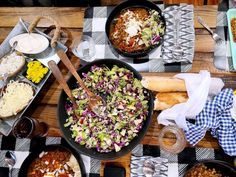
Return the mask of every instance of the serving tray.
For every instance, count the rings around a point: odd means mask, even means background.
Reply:
[[[69,49],[61,43],[59,41],[57,45],[55,48],[51,48],[51,46],[50,46],[43,52],[39,54],[33,55],[25,55],[26,61],[25,65],[21,71],[15,76],[7,80],[15,80],[22,81],[28,83],[34,88],[35,92],[34,96],[25,108],[20,112],[16,115],[5,119],[0,119],[0,132],[6,136],[8,136],[10,133],[12,129],[12,125],[14,124],[15,120],[21,117],[31,104],[44,85],[51,74],[51,70],[48,70],[48,72],[38,84],[36,84],[27,79],[26,76],[27,65],[29,61],[36,60],[37,60],[43,64],[44,66],[48,67],[48,61],[52,60],[56,62],[58,64],[60,60],[56,53],[57,50],[61,49],[65,51],[65,52]],[[22,33],[26,33],[26,30],[23,25],[27,27],[30,25],[26,22],[21,19],[19,21],[0,46],[0,58],[1,58],[10,51],[11,48],[9,44],[9,40],[13,37],[17,35]],[[47,35],[38,29],[36,27],[34,33],[38,33],[46,37],[49,41],[50,42],[52,38]]]

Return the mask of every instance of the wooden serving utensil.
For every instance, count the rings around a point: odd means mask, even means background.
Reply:
[[[59,50],[58,49],[57,54],[61,60],[68,69],[76,79],[80,85],[85,91],[88,94],[89,98],[89,106],[92,111],[98,115],[99,115],[103,112],[100,109],[101,105],[104,109],[104,101],[100,96],[96,95],[88,89],[86,85],[85,85],[83,81],[80,77],[76,70],[63,50]]]
[[[75,110],[77,109],[77,105],[74,97],[73,96],[71,91],[67,83],[58,67],[56,63],[54,62],[56,61],[50,60],[48,63],[48,65],[54,76],[57,80],[64,91],[71,101],[73,105],[73,110],[74,114],[78,119],[80,118],[79,115],[77,115]]]

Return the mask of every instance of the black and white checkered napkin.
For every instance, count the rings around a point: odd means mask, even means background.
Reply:
[[[164,47],[159,47],[150,54],[145,58],[141,58],[137,63],[137,60],[129,59],[123,57],[117,54],[114,54],[110,48],[106,38],[105,30],[105,26],[106,20],[108,16],[114,7],[109,6],[101,7],[97,7],[87,8],[85,12],[84,21],[83,34],[90,36],[94,39],[96,52],[94,59],[106,59],[104,58],[120,59],[128,63],[132,66],[138,71],[153,72],[187,72],[192,67],[192,63],[194,51],[194,34],[193,11],[193,5],[180,4],[179,6],[168,7],[164,9],[164,4],[159,4],[160,9],[164,10],[164,14],[167,24],[167,30],[164,43]],[[170,64],[170,60],[169,51],[174,47],[173,38],[174,32],[173,13],[173,9],[176,9],[179,8],[181,12],[182,19],[180,23],[180,43],[184,50],[184,58],[186,62],[177,62],[173,63],[173,60]],[[166,65],[163,59],[166,59]],[[161,51],[164,50],[164,53]]]
[[[12,173],[13,177],[17,177],[21,165],[25,159],[33,150],[46,145],[56,144],[60,144],[67,145],[66,141],[62,138],[58,137],[36,138],[30,139],[16,139],[15,137],[11,136],[4,136],[0,135],[0,177],[7,177],[8,175],[9,170],[7,165],[4,160],[5,155],[8,150],[14,151],[15,154],[17,159],[16,164],[14,165]],[[87,177],[100,177],[100,161],[96,159],[94,159],[84,155],[81,155],[84,165]]]
[[[232,0],[221,0],[218,7],[217,18],[216,33],[220,35],[224,42],[219,45],[215,45],[214,54],[214,63],[215,67],[222,70],[235,72],[236,71],[233,67],[231,51],[229,39],[229,34],[227,21],[227,17],[226,12],[227,14],[228,9],[235,8],[236,6],[236,2]]]
[[[168,170],[165,169],[167,168],[162,168],[161,175],[158,176],[175,177],[182,177],[185,173],[189,164],[194,164],[195,162],[207,159],[208,160],[213,159],[225,161],[233,165],[234,159],[234,157],[231,157],[225,154],[222,149],[202,148],[186,148],[180,153],[176,155],[177,154],[173,154],[167,153],[167,152],[160,149],[159,146],[149,145],[143,145],[139,144],[132,152],[131,163],[131,177],[145,177],[143,173],[142,164],[146,159],[151,156],[154,157],[160,157],[163,159],[167,159],[167,163],[165,160],[162,164],[162,165],[167,166]]]

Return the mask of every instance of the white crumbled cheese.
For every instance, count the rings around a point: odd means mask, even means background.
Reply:
[[[47,172],[49,173],[44,174],[44,176],[42,177],[55,177],[53,173]]]
[[[42,158],[44,156],[45,152],[43,151],[39,154],[39,158]]]
[[[74,177],[81,177],[82,176],[81,173],[80,167],[76,159],[73,155],[71,155],[69,161],[67,163],[68,166],[72,169],[75,174],[74,173]]]
[[[128,35],[127,40],[126,38],[126,42],[128,45],[130,38],[131,38],[137,35],[141,32],[143,22],[141,21],[143,20],[139,20],[139,17],[134,15],[136,14],[131,11],[127,10],[121,17],[123,18],[127,18],[127,20],[125,24],[124,23],[125,27],[125,31]]]
[[[114,147],[115,145],[115,150],[116,152],[120,151],[121,147],[119,147],[115,142]]]
[[[15,115],[25,107],[33,97],[34,93],[32,86],[31,86],[28,84],[23,82],[13,81],[13,80],[8,83],[5,91],[0,99],[0,117],[8,117],[14,115]]]
[[[25,61],[25,58],[23,56],[17,55],[14,51],[13,53],[4,57],[0,59],[0,75],[7,73],[9,75],[13,74],[14,73],[20,68],[24,65]]]
[[[138,45],[143,45],[144,43],[141,39],[138,41]]]
[[[140,30],[141,32],[141,28],[142,24],[141,22],[136,20],[135,18],[131,18],[130,20],[125,23],[126,28],[125,31],[130,37],[133,37],[137,35]]]
[[[48,165],[50,163],[47,161],[45,161],[45,164]]]
[[[44,173],[44,170],[40,169],[40,172],[43,173]]]
[[[113,34],[113,36],[115,39],[118,38],[118,31],[115,31]]]
[[[63,168],[64,167],[67,171],[68,169],[68,168],[67,164],[64,164]]]
[[[130,37],[129,35],[126,39],[126,44],[129,44],[130,38]]]

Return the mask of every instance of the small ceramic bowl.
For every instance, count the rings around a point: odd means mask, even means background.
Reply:
[[[9,43],[12,47],[15,41],[18,41],[18,43],[15,49],[16,50],[22,53],[27,54],[37,54],[42,52],[47,49],[49,45],[49,41],[45,36],[35,33],[24,33],[13,37],[13,38],[10,39]]]

